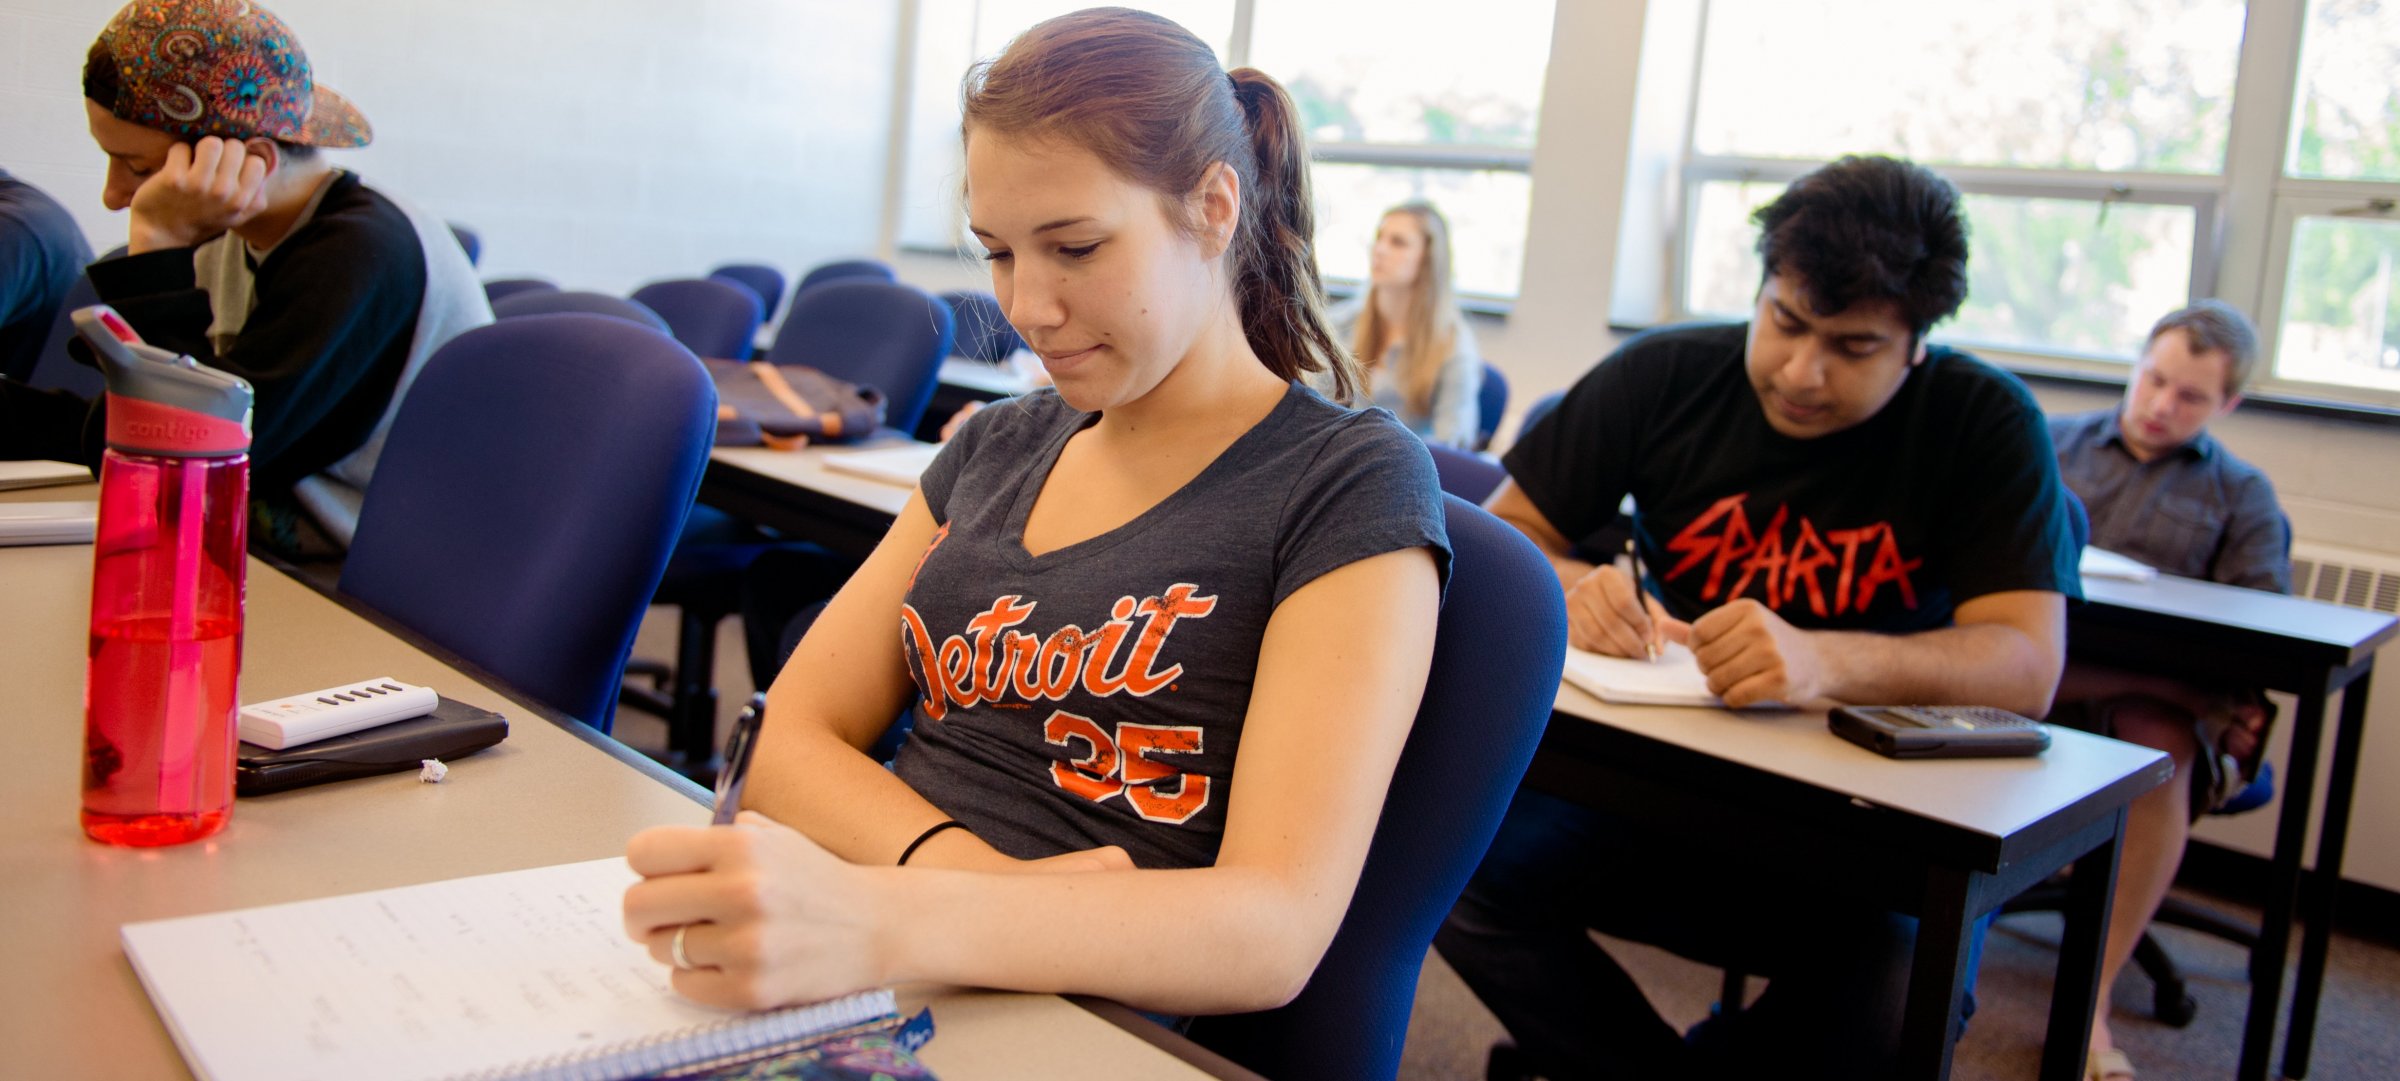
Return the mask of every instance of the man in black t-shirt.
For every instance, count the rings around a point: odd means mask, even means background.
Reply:
[[[1757,215],[1765,275],[1748,325],[1675,327],[1635,337],[1594,369],[1505,458],[1510,476],[1485,503],[1549,554],[1567,594],[1573,646],[1627,657],[1685,645],[1728,705],[1819,701],[1986,704],[2043,716],[2063,666],[2065,596],[2079,592],[2072,528],[2041,413],[2019,382],[1964,353],[1926,345],[1925,332],[1964,300],[1967,243],[1956,190],[1924,168],[1886,158],[1846,158],[1804,177]],[[1525,790],[1436,945],[1519,1041],[1495,1052],[1494,1075],[1867,1077],[1887,1074],[1904,1006],[1914,923],[1821,888],[1764,892],[1807,868],[1730,868],[1721,854],[1681,839],[1644,838],[1628,822]],[[1586,934],[1588,927],[1770,978],[1757,1004],[1683,1035],[1660,1019],[1631,980]],[[1584,555],[1630,494],[1646,582]]]

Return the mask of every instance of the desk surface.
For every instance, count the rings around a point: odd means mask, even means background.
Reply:
[[[405,773],[238,801],[228,830],[205,842],[154,851],[111,848],[84,840],[77,819],[82,687],[91,548],[77,545],[0,549],[0,590],[10,614],[0,627],[0,699],[16,740],[13,781],[0,789],[0,951],[10,967],[0,998],[0,1037],[13,1073],[50,1078],[175,1077],[186,1068],[120,949],[117,927],[124,922],[309,898],[619,854],[631,833],[653,824],[705,822],[698,789],[660,783],[593,743],[494,692],[263,563],[250,563],[243,697],[271,698],[371,675],[393,676],[508,715],[512,732],[503,744],[453,763],[447,782],[430,786]],[[1199,1071],[1106,1020],[1051,996],[905,988],[904,1001],[934,1003],[939,1034],[924,1058],[944,1078],[1202,1076]]]
[[[880,446],[897,445],[901,440],[885,440],[866,444],[808,447],[795,450],[780,450],[764,447],[732,447],[715,449],[711,455],[711,467],[733,469],[784,485],[796,487],[833,497],[894,518],[903,508],[914,489],[828,468],[825,458]]]
[[[952,355],[941,363],[938,376],[939,382],[950,385],[1007,397],[1025,393],[1036,388],[1037,384],[1020,372],[1003,364],[989,364]]]
[[[1829,731],[1824,710],[1754,711],[1607,704],[1571,685],[1562,684],[1555,705],[1561,713],[1620,733],[1689,751],[1732,767],[1780,777],[1841,797],[1862,808],[1897,810],[1932,829],[1928,837],[1945,848],[1977,854],[1974,861],[1995,867],[2009,859],[2018,839],[2086,809],[2110,810],[2169,777],[2172,760],[2155,750],[2053,725],[2051,748],[2042,755],[2019,758],[1892,760],[1844,740]]]
[[[2083,578],[2086,602],[2076,614],[2078,624],[2110,618],[2110,611],[2212,626],[2227,635],[2249,635],[2276,640],[2286,649],[2296,648],[2323,654],[2331,663],[2348,664],[2365,658],[2400,633],[2400,622],[2394,616],[2311,599],[2163,575],[2146,583],[2096,577]]]

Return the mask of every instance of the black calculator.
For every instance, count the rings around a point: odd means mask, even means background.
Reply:
[[[1846,706],[1832,709],[1828,725],[1834,733],[1884,755],[1896,758],[1986,757],[2035,755],[2047,749],[2052,740],[2044,724],[2004,709],[1978,706]]]

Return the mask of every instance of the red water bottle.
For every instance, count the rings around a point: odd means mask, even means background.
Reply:
[[[95,544],[86,699],[86,751],[81,820],[88,837],[111,844],[148,847],[183,843],[215,834],[228,823],[233,795],[238,675],[245,584],[248,457],[253,390],[246,381],[144,343],[113,310],[96,305],[73,313],[78,331],[93,348],[107,381],[106,436]]]

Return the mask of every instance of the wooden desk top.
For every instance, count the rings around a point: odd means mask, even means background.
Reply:
[[[0,709],[14,736],[11,782],[0,787],[0,948],[9,965],[0,993],[0,1038],[12,1074],[49,1078],[184,1077],[185,1065],[121,951],[117,927],[131,921],[288,901],[621,854],[629,835],[652,824],[705,822],[698,789],[663,784],[520,703],[510,701],[260,561],[250,562],[242,696],[259,701],[372,675],[390,675],[508,715],[511,736],[495,748],[455,761],[445,783],[429,786],[407,772],[237,801],[229,828],[208,841],[160,850],[119,849],[86,841],[76,819],[91,548],[72,545],[0,549],[0,588],[9,616],[0,622]],[[1052,996],[905,988],[904,1000],[935,1003],[938,1035],[924,1057],[943,1078],[1205,1076],[1143,1038]]]

